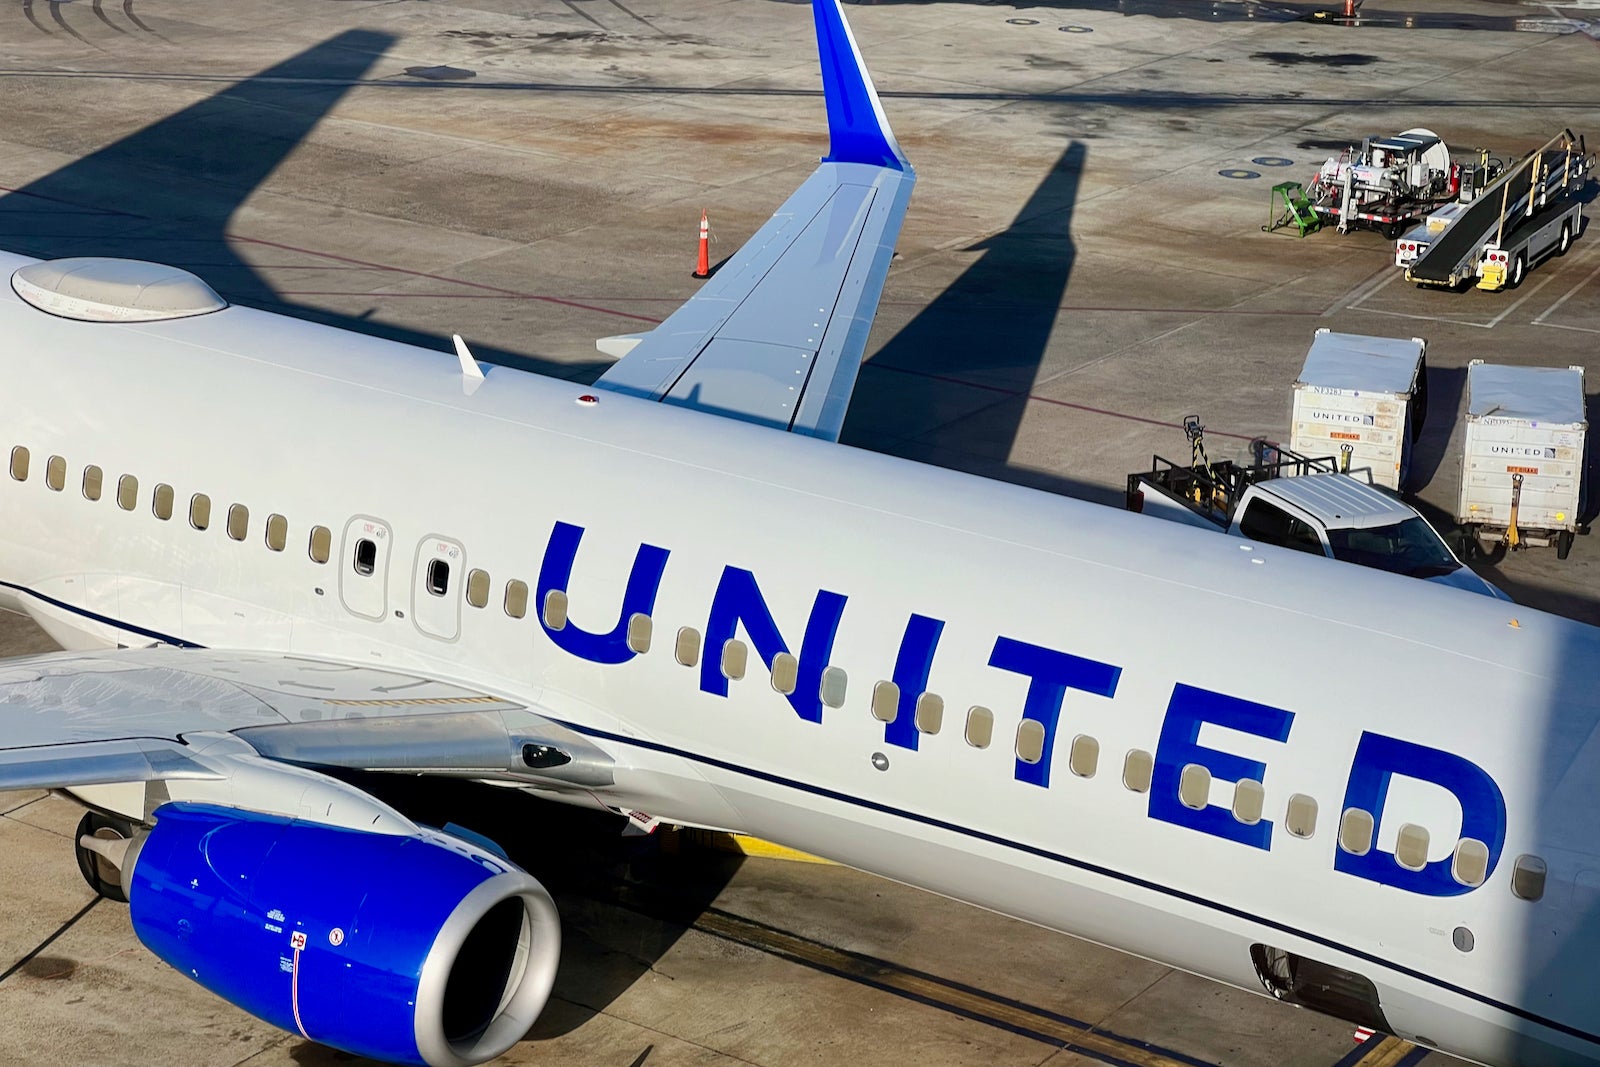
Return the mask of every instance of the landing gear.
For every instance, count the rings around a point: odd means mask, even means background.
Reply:
[[[123,872],[112,859],[97,851],[92,851],[82,843],[83,837],[105,842],[115,851],[126,851],[126,843],[132,840],[134,829],[132,823],[90,811],[79,822],[74,839],[74,848],[79,869],[86,882],[101,897],[121,903],[127,903],[126,889],[123,883]]]

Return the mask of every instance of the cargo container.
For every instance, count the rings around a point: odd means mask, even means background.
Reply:
[[[1468,368],[1463,464],[1456,520],[1484,551],[1528,545],[1556,545],[1559,558],[1567,559],[1582,511],[1586,429],[1583,367],[1539,368],[1490,365],[1475,359]]]
[[[1348,456],[1350,468],[1370,468],[1374,483],[1399,492],[1405,487],[1412,447],[1426,414],[1425,339],[1403,339],[1338,333],[1318,328],[1298,379],[1294,384],[1289,449],[1300,454]]]

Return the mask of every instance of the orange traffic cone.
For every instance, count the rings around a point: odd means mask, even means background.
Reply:
[[[1355,14],[1356,0],[1345,0],[1344,9],[1344,17],[1348,19],[1353,18]]]
[[[703,279],[710,277],[709,243],[710,237],[708,218],[706,213],[703,209],[699,230],[699,242],[697,267],[692,277]]]

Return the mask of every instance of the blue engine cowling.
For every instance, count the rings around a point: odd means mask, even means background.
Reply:
[[[444,1067],[476,1065],[503,1053],[524,1036],[549,997],[559,954],[559,924],[552,898],[532,877],[499,856],[458,838],[424,829],[416,837],[370,833],[208,805],[170,803],[157,810],[155,826],[130,855],[126,884],[134,928],[141,941],[162,960],[225,999],[275,1026],[348,1052],[389,1062]]]

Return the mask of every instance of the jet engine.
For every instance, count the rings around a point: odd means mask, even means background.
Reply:
[[[427,829],[401,834],[355,830],[212,805],[169,803],[157,809],[154,828],[133,843],[122,865],[133,925],[140,940],[156,955],[218,996],[285,1030],[367,1058],[432,1067],[467,1067],[499,1056],[524,1036],[548,1000],[559,957],[559,922],[552,899],[540,884],[509,861],[473,843]]]

